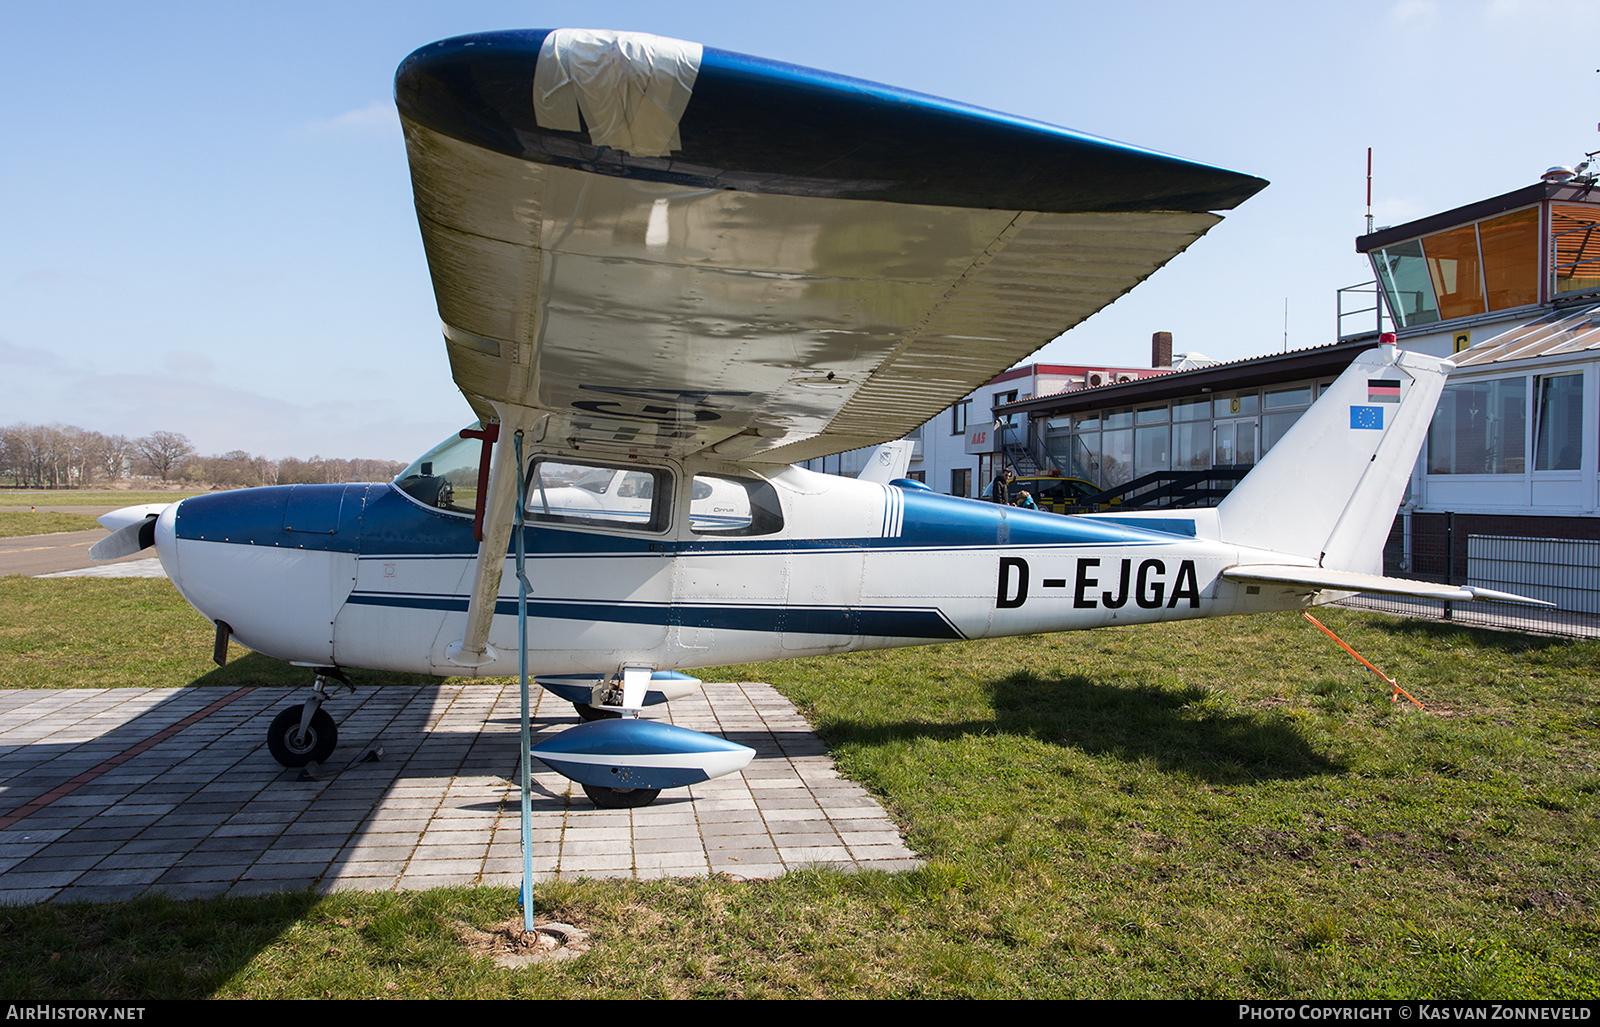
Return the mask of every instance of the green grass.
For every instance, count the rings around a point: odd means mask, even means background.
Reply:
[[[219,669],[211,660],[215,629],[183,600],[167,579],[111,578],[37,579],[13,575],[0,578],[0,688],[183,687],[194,685],[301,687],[309,684],[306,670],[253,654],[235,641],[227,665]],[[355,680],[373,684],[390,681],[412,684],[437,680],[416,675],[380,674],[356,671]]]
[[[533,997],[1063,997],[1592,998],[1600,991],[1599,826],[1600,646],[1329,611],[1324,621],[1429,706],[1391,705],[1386,687],[1300,618],[1287,615],[1010,639],[702,671],[707,680],[769,680],[794,699],[830,745],[842,772],[871,788],[928,864],[909,874],[802,872],[775,881],[557,882],[536,886],[537,913],[590,931],[594,950],[574,961],[501,971],[460,944],[460,923],[482,928],[519,917],[513,892],[491,888],[93,906],[36,906],[0,910],[0,993],[16,996]],[[0,681],[13,686],[226,683],[209,663],[210,630],[162,581],[0,579]],[[268,684],[278,665],[259,656],[229,663]]]
[[[101,490],[82,489],[36,490],[0,489],[0,507],[61,506],[105,506],[113,508],[154,503],[171,503],[206,491],[191,488],[180,490],[155,490],[141,491],[105,489]]]
[[[69,514],[46,512],[15,511],[0,509],[0,538],[7,538],[54,533],[80,531],[100,527],[93,516],[82,514]]]

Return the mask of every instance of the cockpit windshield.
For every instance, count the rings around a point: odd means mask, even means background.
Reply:
[[[425,505],[441,509],[471,514],[476,511],[478,470],[482,446],[480,439],[462,438],[459,434],[448,438],[425,453],[405,469],[393,482],[395,486]],[[480,426],[475,423],[467,427],[476,431]]]

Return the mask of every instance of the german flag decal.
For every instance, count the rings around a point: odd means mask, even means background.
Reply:
[[[1400,403],[1401,382],[1397,379],[1368,379],[1368,403]]]

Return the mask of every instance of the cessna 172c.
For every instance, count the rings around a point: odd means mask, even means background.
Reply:
[[[1259,179],[919,94],[645,34],[555,29],[452,38],[417,50],[399,68],[396,85],[421,230],[454,377],[480,422],[418,459],[392,483],[288,486],[224,492],[108,516],[102,558],[154,545],[172,582],[217,629],[220,659],[230,635],[257,652],[316,669],[311,695],[274,721],[268,745],[285,766],[326,760],[337,743],[325,686],[348,668],[502,677],[518,671],[520,589],[507,568],[519,534],[527,555],[526,651],[542,685],[574,703],[586,720],[535,751],[604,805],[644,805],[659,791],[744,767],[752,750],[636,715],[698,685],[684,669],[792,656],[1301,608],[1361,590],[1469,599],[1486,592],[1380,577],[1380,551],[1450,365],[1383,345],[1359,357],[1217,509],[1063,517],[934,494],[917,486],[812,474],[793,462],[898,438],[1142,281],[1266,184]]]

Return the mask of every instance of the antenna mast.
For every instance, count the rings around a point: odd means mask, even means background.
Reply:
[[[1374,227],[1372,208],[1372,149],[1369,145],[1367,149],[1366,203],[1367,207],[1366,222],[1366,234],[1372,235]]]

